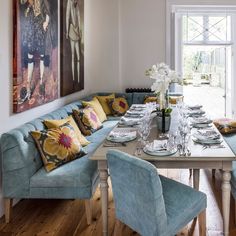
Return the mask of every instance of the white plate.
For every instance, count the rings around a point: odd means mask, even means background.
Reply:
[[[209,124],[200,123],[202,124],[199,123],[197,124],[193,124],[191,125],[195,128],[209,128],[213,126]]]
[[[168,150],[164,151],[152,151],[145,147],[143,149],[144,153],[149,154],[147,155],[158,156],[169,156],[175,154],[177,151],[177,149],[176,149],[172,151],[166,151]]]
[[[192,140],[197,143],[202,144],[210,144],[208,145],[213,144],[219,144],[223,142],[223,140],[222,139],[210,140],[200,140],[196,138],[193,137]]]
[[[107,139],[109,141],[119,143],[128,142],[136,139],[137,136],[129,136],[119,137],[107,136],[106,140]]]

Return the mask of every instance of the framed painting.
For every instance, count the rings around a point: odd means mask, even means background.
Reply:
[[[58,98],[58,14],[59,10],[58,5],[58,0],[13,0],[13,112],[18,113],[52,101]]]
[[[61,10],[60,34],[61,34],[61,52],[60,63],[61,67],[60,80],[61,96],[65,96],[67,95],[84,89],[84,0],[60,0]]]

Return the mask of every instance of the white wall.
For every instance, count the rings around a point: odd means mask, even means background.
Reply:
[[[145,76],[145,70],[155,63],[165,61],[165,0],[120,0],[120,42],[121,64],[122,89],[129,87],[148,87],[151,85],[152,81]]]

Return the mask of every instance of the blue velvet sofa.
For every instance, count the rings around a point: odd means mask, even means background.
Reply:
[[[41,159],[40,154],[29,132],[35,130],[41,130],[45,129],[43,122],[46,119],[62,119],[71,114],[73,109],[82,107],[81,101],[79,100],[54,111],[48,114],[33,120],[25,124],[6,133],[2,134],[1,139],[2,178],[3,190],[3,194],[5,201],[5,214],[6,222],[10,222],[10,215],[12,204],[12,199],[16,198],[21,199],[35,198],[54,199],[85,199],[85,204],[88,224],[91,222],[91,199],[99,183],[99,179],[96,162],[89,160],[89,156],[94,152],[117,123],[118,117],[108,117],[108,120],[103,123],[104,127],[86,138],[91,142],[86,148],[87,155],[64,165],[51,172],[47,173],[44,168]],[[134,103],[142,103],[146,95],[151,95],[144,93],[117,93],[116,96],[125,96],[130,106]],[[96,95],[106,95],[110,93],[98,93],[83,98],[80,100],[91,100]]]

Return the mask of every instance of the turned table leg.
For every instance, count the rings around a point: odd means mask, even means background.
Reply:
[[[199,190],[199,174],[200,170],[198,169],[193,169],[193,185],[194,189]]]
[[[222,202],[223,220],[223,227],[224,235],[227,236],[229,235],[229,224],[230,206],[230,199],[231,187],[230,183],[231,175],[230,171],[227,171],[223,170],[222,181]]]
[[[108,174],[107,161],[98,161],[98,166],[100,181],[101,200],[102,208],[102,220],[103,232],[103,236],[107,236],[108,234],[108,184],[107,180],[108,178]]]

